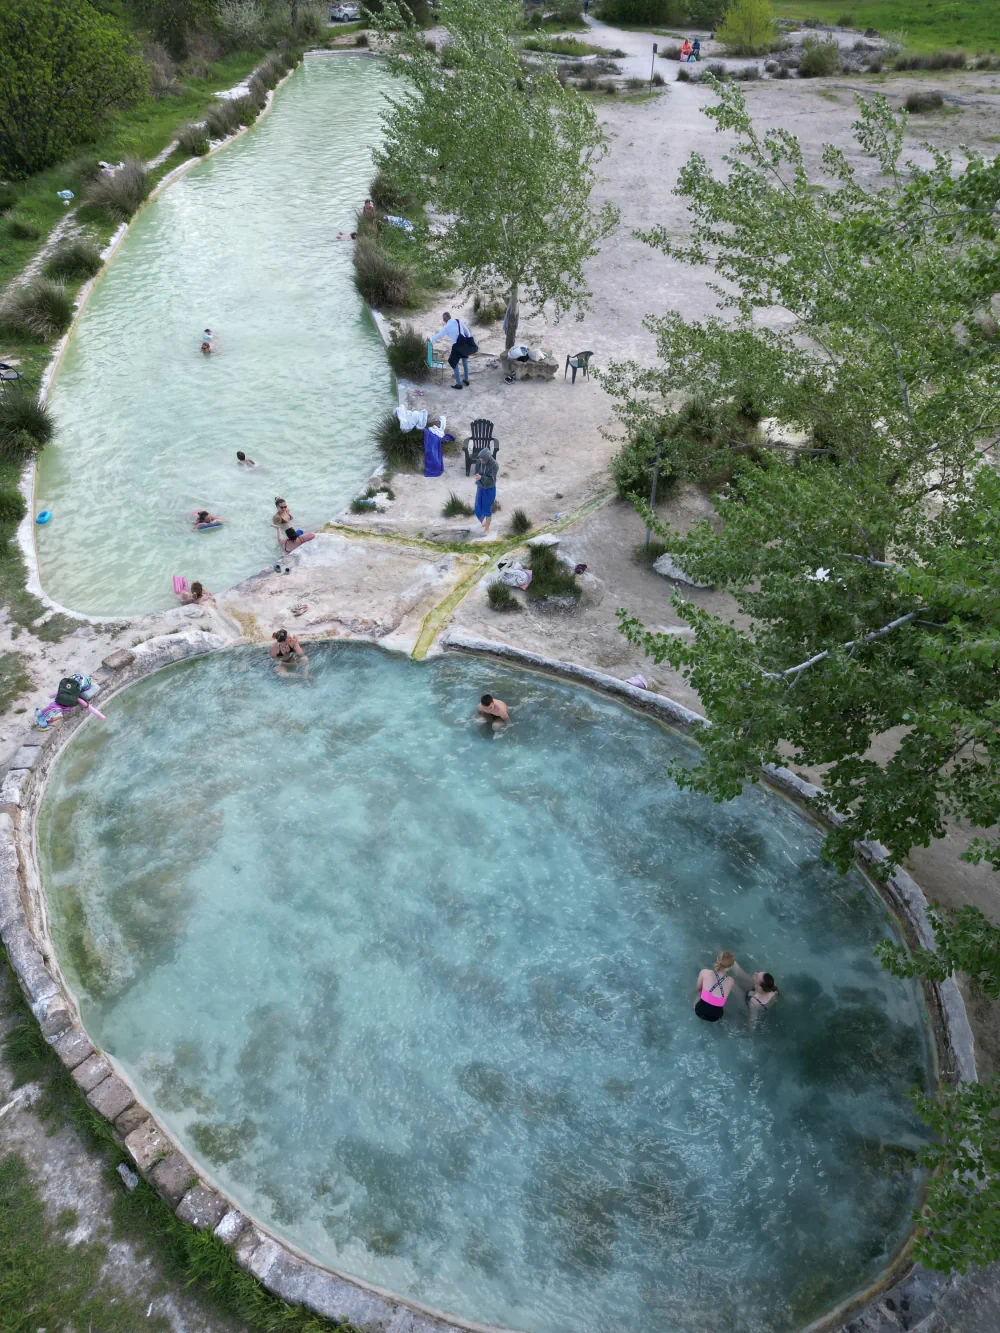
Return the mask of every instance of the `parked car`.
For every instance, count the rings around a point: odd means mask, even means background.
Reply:
[[[349,3],[334,3],[329,6],[329,21],[334,22],[350,22],[357,21],[360,16],[360,9],[358,5]]]

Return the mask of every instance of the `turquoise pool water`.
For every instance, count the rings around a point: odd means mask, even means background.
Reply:
[[[309,680],[279,679],[260,649],[243,649],[159,673],[106,704],[107,724],[89,722],[57,765],[40,814],[39,843],[56,947],[92,1036],[112,1053],[195,1159],[245,1207],[316,1258],[394,1291],[466,1317],[539,1333],[698,1332],[787,1333],[877,1273],[905,1234],[917,1192],[914,1152],[923,1140],[905,1092],[928,1078],[921,1001],[912,985],[889,978],[871,955],[891,926],[881,903],[859,876],[840,877],[819,861],[820,835],[791,807],[759,788],[723,807],[676,789],[663,774],[685,742],[599,695],[482,661],[445,658],[421,664],[362,645],[313,646]],[[770,967],[781,985],[780,1006],[752,1031],[738,999],[715,1027],[692,1014],[696,972],[728,945],[747,969]],[[514,724],[494,737],[471,716],[484,688],[509,702]]]
[[[333,239],[350,226],[368,188],[386,76],[374,60],[349,58],[308,58],[277,93],[272,110],[236,143],[187,171],[139,214],[82,313],[49,397],[59,431],[38,462],[37,508],[52,510],[51,524],[35,530],[43,586],[50,597],[75,610],[98,614],[133,613],[172,605],[171,576],[177,572],[218,591],[268,565],[277,549],[270,521],[275,494],[287,498],[299,527],[325,523],[351,499],[376,462],[369,430],[375,417],[393,403],[391,376],[379,336],[352,283],[351,244]],[[192,533],[189,515],[204,506],[228,519],[222,530]],[[217,354],[202,356],[198,342],[206,325],[217,332]],[[235,465],[238,448],[259,463],[250,474]]]

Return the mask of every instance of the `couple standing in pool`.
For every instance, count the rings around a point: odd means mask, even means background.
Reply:
[[[695,1005],[695,1012],[699,1018],[714,1023],[723,1017],[725,1004],[737,981],[746,989],[744,997],[751,1020],[755,1021],[767,1009],[772,1006],[778,995],[778,988],[770,972],[755,972],[751,977],[738,965],[732,952],[726,950],[719,954],[712,968],[704,968],[699,972],[697,982],[698,999]],[[736,977],[729,974],[735,970]]]

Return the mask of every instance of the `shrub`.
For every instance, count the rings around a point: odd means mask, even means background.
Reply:
[[[774,76],[776,79],[787,79],[791,77],[791,70],[788,66],[783,64],[777,71]]]
[[[85,154],[71,160],[66,167],[68,174],[77,182],[80,187],[87,187],[102,171],[98,158]]]
[[[374,497],[371,497],[367,496],[355,497],[351,502],[350,507],[350,512],[355,514],[368,513],[376,510],[376,503]]]
[[[706,72],[712,75],[720,81],[726,81],[729,76],[728,68],[723,62],[713,61],[706,65]]]
[[[0,215],[6,214],[15,207],[18,199],[18,195],[16,190],[11,184],[4,182],[0,182]]]
[[[34,240],[40,236],[40,227],[33,219],[27,216],[9,213],[6,220],[5,229],[7,235],[16,240]]]
[[[778,61],[774,60],[769,60],[765,62],[764,69],[768,74],[775,74],[781,67]]]
[[[521,605],[506,582],[501,578],[494,578],[486,586],[488,604],[493,611],[500,612],[521,611]]]
[[[407,432],[402,431],[394,411],[389,411],[384,413],[375,424],[374,439],[386,465],[390,471],[406,469],[411,469],[423,463],[424,452],[423,445],[423,432],[418,429]]]
[[[210,148],[210,141],[203,126],[196,124],[189,124],[182,129],[178,136],[178,142],[181,150],[190,156],[201,156],[207,154]]]
[[[268,87],[264,80],[258,75],[254,75],[250,80],[248,85],[249,89],[249,96],[259,111],[263,110],[267,103]]]
[[[642,432],[625,443],[611,460],[610,469],[620,498],[628,499],[635,495],[648,501],[651,492],[653,470],[658,444],[650,432]],[[658,478],[655,498],[657,502],[665,498],[674,483],[675,477],[669,467],[661,466]]]
[[[250,50],[260,45],[263,41],[266,23],[266,14],[261,0],[216,0],[216,22],[228,50]]]
[[[408,325],[401,329],[396,329],[392,332],[387,354],[390,365],[396,375],[419,382],[425,380],[428,373],[426,340],[412,326]]]
[[[459,497],[453,490],[442,508],[442,516],[448,518],[473,515],[475,509]]]
[[[635,563],[652,566],[661,555],[666,554],[666,546],[663,541],[651,535],[647,544],[644,540],[633,548],[633,559]]]
[[[327,24],[327,6],[316,4],[300,4],[298,14],[298,35],[301,40],[312,42],[318,41],[326,36]]]
[[[512,514],[510,524],[510,529],[513,534],[518,535],[523,535],[530,531],[533,523],[523,508],[517,507]]]
[[[413,203],[413,196],[400,188],[394,183],[383,169],[379,168],[369,185],[369,196],[378,211],[382,213],[399,214]]]
[[[260,65],[255,76],[268,90],[273,89],[283,76],[285,72],[285,66],[279,54],[273,51]]]
[[[17,0],[4,6],[3,33],[0,49],[0,174],[20,180],[62,159],[73,144],[95,139],[108,112],[143,100],[148,84],[146,69],[122,26],[89,4],[54,4],[49,0]]]
[[[881,73],[883,69],[883,61],[880,55],[875,54],[869,57],[866,62],[866,68],[868,73],[875,74]]]
[[[580,90],[591,92],[596,91],[599,87],[599,81],[591,75],[589,75],[578,81],[577,85]]]
[[[146,170],[138,158],[126,158],[124,164],[111,175],[100,174],[89,186],[85,196],[85,202],[104,213],[114,221],[126,221],[134,215],[148,195],[150,184]]]
[[[73,303],[64,285],[45,278],[38,278],[28,283],[17,285],[9,289],[0,305],[0,329],[11,335],[47,342],[60,335],[70,326],[73,314]],[[4,400],[24,399],[26,395],[7,393]]]
[[[742,81],[755,81],[761,79],[761,68],[756,64],[752,64],[733,71],[731,78]]]
[[[678,70],[677,77],[677,82],[693,82],[695,81],[688,66],[684,65],[681,65]]]
[[[904,104],[906,111],[912,113],[918,113],[938,109],[943,105],[943,97],[939,91],[916,91],[909,94],[906,98]]]
[[[776,35],[772,13],[769,0],[734,0],[715,32],[716,39],[724,44],[731,55],[751,56],[766,54]]]
[[[668,43],[659,51],[659,57],[676,61],[680,61],[681,50],[680,45],[676,43]]]
[[[85,239],[80,238],[62,243],[46,262],[43,269],[44,274],[47,278],[84,280],[95,276],[102,266],[102,260],[100,252],[95,245]]]
[[[429,37],[424,39],[424,49],[431,54],[437,54],[437,44],[434,39]],[[539,14],[539,24],[541,20],[541,16]]]
[[[238,105],[239,99],[222,98],[216,100],[207,112],[205,119],[206,130],[210,138],[214,140],[224,139],[234,132],[243,123],[241,110]]]
[[[12,489],[0,490],[0,524],[19,524],[26,514],[26,505],[23,497],[19,491]]]
[[[154,98],[173,95],[177,95],[180,91],[177,78],[177,67],[167,50],[158,41],[147,44],[144,53],[150,92]]]
[[[836,19],[836,26],[844,28],[853,29],[857,27],[856,15],[852,12],[844,12]]]
[[[895,70],[931,70],[962,69],[966,67],[967,57],[965,53],[960,51],[955,52],[942,50],[938,50],[933,52],[897,57],[894,63]]]
[[[657,70],[652,77],[652,85],[655,87],[662,87],[666,85],[666,81],[660,73]]]
[[[687,9],[687,21],[695,27],[714,30],[721,21],[728,7],[729,0],[688,0]]]
[[[685,21],[686,9],[681,0],[602,0],[600,14],[602,21],[613,24],[631,24],[643,26],[655,26],[676,25]]]
[[[627,81],[627,86],[629,90],[635,91],[644,90],[647,86],[647,81],[644,79],[636,77],[630,77]]]
[[[258,117],[259,109],[251,96],[245,95],[236,99],[231,99],[231,103],[234,109],[234,113],[238,118],[238,125],[252,126]]]
[[[823,40],[811,37],[805,40],[799,58],[799,76],[805,78],[831,76],[841,69],[841,59],[839,47],[834,37]]]
[[[533,600],[557,596],[571,596],[576,598],[580,596],[581,590],[574,574],[561,560],[552,546],[536,545],[530,548],[529,566],[532,571],[532,580],[527,590],[529,598]]]
[[[617,95],[618,91],[618,85],[612,80],[605,80],[600,83],[600,90],[609,95]]]
[[[622,59],[628,57],[628,53],[620,48],[612,48],[607,55],[613,59]]]
[[[484,294],[477,292],[473,298],[473,308],[477,321],[481,324],[486,325],[494,323],[503,317],[507,305],[501,297],[490,294]]]
[[[54,424],[47,408],[28,392],[12,392],[0,397],[0,445],[10,454],[19,450],[26,456],[49,441],[54,431]]]
[[[411,277],[407,269],[379,247],[376,241],[368,237],[359,236],[355,243],[354,254],[355,284],[360,294],[370,306],[404,307],[410,302],[412,288]]]
[[[359,32],[355,38],[355,46],[361,48],[365,48],[369,47],[369,37],[367,32]]]

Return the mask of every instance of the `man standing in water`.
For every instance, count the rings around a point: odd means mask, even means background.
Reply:
[[[509,722],[509,714],[506,704],[502,701],[484,693],[477,708],[477,713],[481,718],[490,723],[497,722],[505,723]]]

